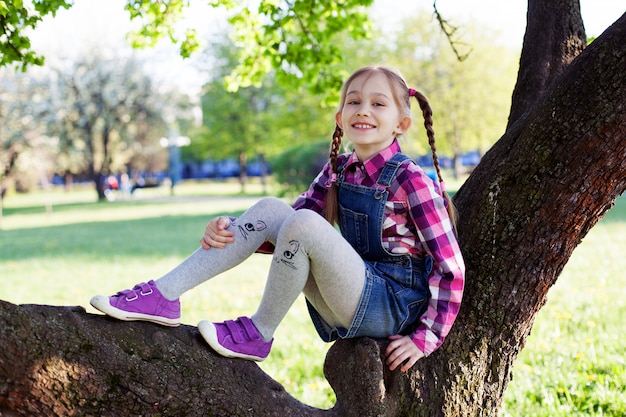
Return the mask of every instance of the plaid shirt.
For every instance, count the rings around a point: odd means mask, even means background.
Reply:
[[[382,242],[384,248],[391,253],[417,255],[430,254],[434,260],[434,267],[429,279],[430,298],[425,312],[421,317],[421,323],[411,337],[415,344],[425,355],[429,355],[442,344],[458,314],[463,293],[465,265],[446,208],[445,199],[441,196],[439,188],[426,174],[421,168],[411,161],[403,162],[389,188],[389,194],[385,209]],[[400,152],[400,145],[395,140],[391,145],[363,163],[358,160],[355,153],[339,155],[338,165],[347,160],[345,167],[345,182],[370,187],[374,186],[385,164],[395,153]],[[330,169],[328,162],[306,192],[300,195],[292,207],[296,209],[308,208],[323,215],[326,193],[330,185]]]

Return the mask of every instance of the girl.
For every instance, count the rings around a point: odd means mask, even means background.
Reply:
[[[343,86],[329,160],[307,191],[291,206],[276,198],[264,198],[235,220],[221,215],[209,222],[200,241],[201,247],[181,264],[158,280],[140,284],[109,297],[96,295],[90,302],[98,310],[122,320],[145,320],[172,326],[180,324],[180,297],[184,292],[237,265],[256,251],[274,253],[262,299],[254,315],[218,323],[202,321],[197,325],[201,335],[214,350],[225,356],[261,361],[269,355],[275,330],[300,293],[304,293],[309,311],[317,332],[326,341],[364,336],[390,339],[386,354],[386,363],[392,371],[399,367],[404,372],[441,345],[458,314],[464,285],[464,264],[453,228],[453,207],[443,187],[435,148],[431,106],[422,94],[410,88],[399,74],[385,67],[366,67],[355,72]],[[421,107],[439,181],[436,185],[414,162],[400,152],[398,138],[411,127],[410,98],[415,97]],[[344,133],[354,145],[352,153],[338,155]],[[340,234],[333,226],[339,224]]]

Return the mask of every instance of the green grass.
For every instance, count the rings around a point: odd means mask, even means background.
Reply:
[[[175,266],[196,248],[206,222],[216,214],[239,214],[263,193],[257,183],[247,188],[251,195],[241,195],[236,184],[206,182],[180,185],[174,192],[179,197],[171,200],[168,189],[145,190],[140,198],[110,203],[96,203],[92,189],[78,189],[68,193],[57,190],[27,195],[11,195],[5,199],[0,234],[0,299],[19,304],[81,305],[95,313],[87,301],[96,293],[109,294],[143,280],[157,278]],[[607,215],[589,234],[578,247],[557,283],[550,291],[548,304],[541,310],[525,347],[514,366],[514,375],[503,400],[502,416],[621,416],[626,414],[626,369],[624,356],[626,341],[622,335],[626,318],[626,257],[626,198],[622,197]],[[310,405],[324,408],[333,406],[334,395],[323,375],[322,369],[328,345],[319,340],[310,322],[304,301],[300,297],[278,330],[272,354],[260,366],[297,398]],[[203,319],[220,320],[253,313],[262,293],[270,257],[254,254],[247,262],[215,279],[196,288],[183,296],[183,322],[192,325]]]
[[[527,344],[514,365],[513,378],[505,395],[502,416],[548,417],[573,416],[626,416],[626,369],[624,327],[626,320],[626,260],[624,253],[626,246],[626,197],[621,197],[615,206],[600,223],[595,226],[576,249],[559,279],[549,293],[548,302],[539,313]]]
[[[28,195],[12,195],[5,199],[0,237],[0,299],[18,304],[81,305],[89,312],[97,313],[87,302],[95,294],[110,294],[139,282],[159,277],[178,264],[197,247],[206,223],[217,214],[238,215],[262,195],[259,185],[247,187],[251,194],[241,195],[237,184],[211,183],[191,183],[175,188],[176,199],[169,198],[169,189],[146,190],[139,199],[101,203],[96,203],[93,189],[77,190],[68,194],[60,190]],[[291,393],[303,402],[321,407],[332,407],[335,395],[323,376],[323,365],[328,345],[319,339],[310,321],[302,296],[290,311],[276,334],[272,355],[259,365]],[[254,313],[262,294],[271,257],[264,255],[255,255],[238,267],[182,296],[183,323],[193,325],[204,319],[223,320]]]

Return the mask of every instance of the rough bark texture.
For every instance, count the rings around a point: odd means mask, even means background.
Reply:
[[[255,362],[224,358],[213,352],[202,339],[196,328],[184,325],[173,329],[145,322],[122,322],[99,315],[87,314],[84,308],[35,305],[15,305],[0,300],[0,340],[4,341],[0,354],[0,416],[26,415],[57,416],[296,416],[335,416],[356,417],[397,415],[408,406],[414,394],[402,380],[402,374],[389,372],[382,361],[386,341],[366,338],[339,342],[328,352],[325,373],[337,396],[337,402],[333,410],[319,410],[300,403],[260,369]]]
[[[33,305],[18,306],[0,301],[0,339],[4,342],[0,354],[0,415],[79,416],[315,416],[315,410],[300,403],[288,394],[281,385],[270,378],[253,362],[223,358],[214,353],[203,341],[195,327],[166,328],[148,323],[128,323],[86,313],[82,307],[57,307]]]
[[[546,292],[555,282],[574,249],[591,228],[613,206],[615,199],[626,189],[626,73],[626,14],[575,59],[544,97],[495,144],[455,197],[464,220],[460,223],[459,232],[467,266],[467,286],[457,331],[446,342],[442,358],[449,360],[450,366],[443,364],[436,375],[447,369],[457,379],[445,391],[452,394],[443,407],[448,415],[494,415],[511,375],[510,367],[529,334],[536,314],[546,301]]]
[[[467,287],[459,318],[442,349],[417,363],[409,374],[391,373],[380,362],[385,342],[365,339],[338,342],[329,350],[324,371],[339,400],[333,410],[316,410],[297,402],[253,363],[217,357],[202,343],[194,327],[166,329],[147,323],[125,323],[85,313],[81,308],[0,305],[0,415],[163,416],[450,416],[497,416],[504,390],[512,376],[510,367],[524,344],[537,312],[575,247],[626,187],[626,64],[626,14],[567,67],[537,104],[514,124],[486,156],[455,197],[461,216],[459,235],[467,266]]]
[[[586,35],[580,12],[580,5],[579,0],[528,0],[527,26],[520,61],[520,69],[512,98],[512,103],[508,123],[509,127],[533,106],[571,62],[586,46]]]

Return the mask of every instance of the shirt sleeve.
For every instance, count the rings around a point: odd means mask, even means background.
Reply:
[[[439,193],[432,181],[420,170],[407,183],[407,196],[410,208],[410,214],[415,225],[419,238],[427,253],[433,257],[434,265],[428,281],[431,296],[428,302],[426,311],[420,318],[421,322],[412,336],[413,341],[420,350],[427,356],[440,347],[451,328],[458,314],[463,294],[465,275],[465,266],[456,236],[449,217],[444,199]]]

